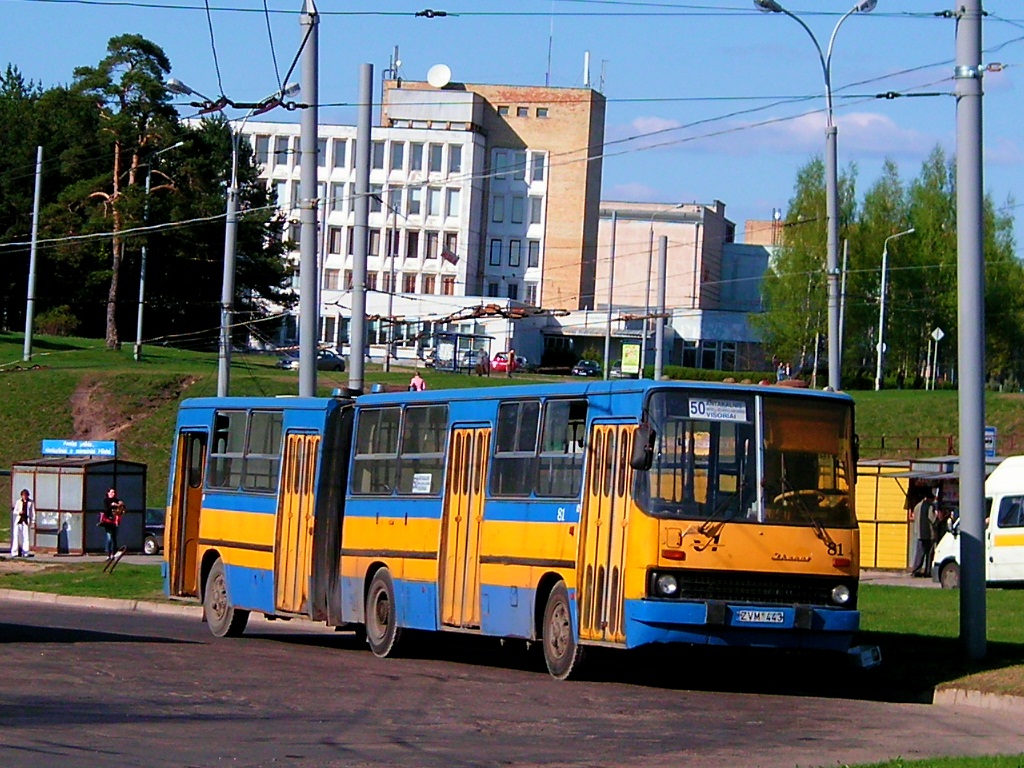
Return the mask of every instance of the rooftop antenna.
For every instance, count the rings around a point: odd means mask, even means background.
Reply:
[[[451,82],[452,73],[450,68],[444,64],[435,64],[427,71],[427,82],[432,86],[439,89],[443,88]]]
[[[605,82],[606,66],[609,60],[603,59],[601,65],[601,73],[599,83],[599,87],[598,91],[603,94],[605,87]]]
[[[550,87],[551,68],[553,44],[554,24],[554,0],[552,0],[549,34],[549,39],[547,63],[547,68],[545,78],[545,87]]]
[[[584,61],[583,84],[585,88],[590,88],[590,50],[584,52]]]
[[[399,56],[399,46],[395,44],[389,63],[389,67],[383,70],[381,74],[382,79],[381,108],[380,122],[383,126],[384,121],[385,109],[383,89],[383,84],[389,79],[395,80],[398,88],[401,88],[401,79],[399,74],[399,70],[401,63]]]

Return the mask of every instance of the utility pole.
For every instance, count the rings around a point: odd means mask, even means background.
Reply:
[[[610,361],[612,326],[615,257],[616,243],[617,211],[612,211],[611,231],[612,229],[609,274],[608,302],[604,351],[604,379],[608,380],[610,376],[611,365]]]
[[[958,276],[958,358],[961,375],[959,385],[960,487],[960,540],[962,575],[960,595],[960,639],[969,660],[979,660],[986,655],[986,635],[984,509],[985,456],[984,449],[984,380],[985,370],[982,140],[982,17],[981,0],[957,0],[954,16],[956,20],[956,60],[954,76],[956,100],[957,145],[956,160]]]
[[[654,381],[662,380],[664,361],[664,335],[666,308],[666,281],[668,236],[661,236],[659,242],[659,276],[657,296],[658,315],[656,321],[655,348]]]
[[[32,339],[34,316],[36,266],[37,253],[38,225],[41,190],[41,181],[43,150],[42,146],[37,146],[37,155],[35,176],[33,210],[30,253],[30,259],[28,280],[25,329],[23,351],[23,362],[31,361],[32,351]]]
[[[320,302],[317,237],[318,111],[318,33],[319,17],[314,0],[304,0],[304,8],[300,22],[303,32],[301,88],[306,105],[302,112],[300,125],[300,266],[299,369],[299,395],[305,397],[316,396],[317,382],[316,352],[319,335]]]
[[[367,236],[369,201],[369,186],[371,151],[371,132],[373,89],[373,64],[366,63],[360,66],[356,139],[354,164],[355,168],[354,192],[355,223],[353,235],[353,287],[350,327],[349,390],[361,393],[364,388],[365,348],[367,245]]]

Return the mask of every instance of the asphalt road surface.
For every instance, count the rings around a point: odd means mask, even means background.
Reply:
[[[5,662],[0,697],[0,765],[69,768],[80,766],[408,766],[412,767],[509,766],[749,767],[790,768],[945,755],[1019,753],[1024,747],[1024,719],[990,711],[857,699],[858,681],[866,672],[842,673],[820,658],[680,649],[646,653],[593,653],[590,680],[558,683],[543,672],[535,650],[467,637],[412,637],[411,658],[376,660],[353,635],[302,622],[271,622],[254,616],[243,639],[215,640],[196,618],[4,600],[0,602],[0,646]]]

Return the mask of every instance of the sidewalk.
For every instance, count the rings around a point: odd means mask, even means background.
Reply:
[[[925,588],[941,588],[938,582],[930,578],[921,578],[913,577],[910,572],[901,570],[862,569],[860,575],[861,584],[875,584],[887,586],[895,586]]]

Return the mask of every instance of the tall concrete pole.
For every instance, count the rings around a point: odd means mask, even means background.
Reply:
[[[832,120],[830,75],[826,69],[826,85],[830,102],[829,107],[829,124],[826,129],[825,173],[826,201],[827,252],[826,256],[828,349],[828,385],[830,390],[837,391],[841,388],[841,362],[839,333],[838,270],[838,241],[839,231],[838,208],[837,139],[837,129]]]
[[[218,349],[218,374],[217,391],[218,397],[228,397],[230,385],[231,334],[234,294],[237,233],[238,220],[237,215],[238,187],[238,163],[240,131],[231,127],[232,151],[232,164],[230,184],[227,191],[221,305],[220,331]]]
[[[968,659],[982,659],[986,652],[985,556],[984,527],[985,512],[984,393],[985,364],[982,140],[982,12],[980,0],[957,0],[955,88],[957,102],[957,169],[958,323],[960,465],[960,538],[962,577],[960,596],[960,638]]]
[[[658,315],[656,321],[655,346],[654,381],[662,379],[664,363],[664,338],[666,302],[667,257],[668,236],[661,236],[659,240],[659,264],[657,298]]]
[[[356,140],[354,164],[355,170],[354,192],[355,196],[355,224],[353,236],[353,287],[351,307],[350,334],[349,389],[360,393],[364,388],[364,372],[366,352],[366,285],[370,166],[371,154],[371,131],[373,92],[373,65],[368,63],[360,66]]]
[[[614,279],[617,221],[617,211],[612,211],[612,226],[609,274],[608,301],[604,351],[604,379],[608,380],[610,376],[611,365],[610,361],[611,349],[612,321],[614,293]]]
[[[39,212],[41,193],[41,181],[43,150],[42,146],[37,146],[37,155],[35,175],[29,270],[27,288],[27,295],[25,329],[23,345],[23,362],[31,361],[32,351],[32,340],[34,316],[35,288]]]
[[[318,110],[318,34],[319,16],[313,0],[305,0],[305,6],[300,20],[304,42],[302,52],[301,89],[306,106],[302,111],[300,126],[300,260],[299,357],[299,396],[315,397],[317,386],[316,352],[319,335],[320,299],[317,238]]]

